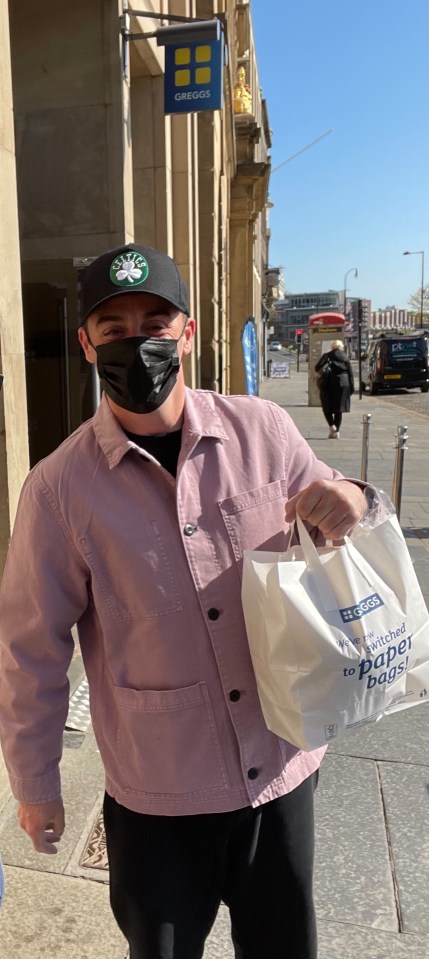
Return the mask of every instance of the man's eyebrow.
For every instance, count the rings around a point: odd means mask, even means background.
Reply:
[[[149,311],[145,314],[145,318],[149,319],[158,316],[165,316],[171,318],[175,318],[180,311],[172,304],[166,304],[166,306],[154,308],[153,310]]]
[[[165,308],[161,308],[159,307],[145,313],[142,320],[149,320],[156,316],[165,317],[171,319],[177,317],[179,311],[172,305]],[[96,327],[106,322],[126,322],[125,318],[121,315],[104,313],[96,319]]]
[[[124,318],[119,315],[113,314],[108,314],[104,313],[96,319],[96,326],[97,326],[105,322],[124,322]]]

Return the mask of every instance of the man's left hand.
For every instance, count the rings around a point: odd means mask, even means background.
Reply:
[[[363,491],[358,485],[346,480],[331,481],[325,480],[316,480],[300,493],[286,503],[285,512],[286,522],[293,523],[297,514],[305,521],[314,527],[318,528],[326,540],[338,541],[343,539],[360,520],[366,508],[366,499]]]

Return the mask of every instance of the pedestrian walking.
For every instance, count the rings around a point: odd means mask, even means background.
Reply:
[[[332,342],[330,351],[323,354],[315,366],[315,370],[318,375],[318,383],[323,413],[329,426],[329,439],[339,439],[343,413],[350,411],[350,401],[354,391],[354,379],[351,364],[345,353],[343,341],[337,339]]]
[[[305,753],[268,731],[261,712],[241,608],[241,570],[243,549],[285,550],[291,540],[297,513],[305,520],[317,541],[338,540],[359,521],[367,504],[361,487],[317,459],[285,411],[275,404],[250,396],[226,396],[185,387],[182,360],[191,350],[195,329],[185,285],[174,261],[159,251],[131,244],[102,254],[83,271],[80,343],[88,362],[97,365],[104,394],[95,415],[31,471],[24,485],[3,578],[0,602],[0,726],[3,749],[21,824],[39,852],[54,853],[65,827],[59,768],[68,704],[67,670],[73,653],[71,629],[76,622],[90,689],[92,721],[105,770],[104,814],[113,912],[130,948],[130,959],[199,959],[222,900],[229,906],[235,954],[242,959],[316,959],[316,932],[312,888],[313,852],[313,793],[324,748]]]

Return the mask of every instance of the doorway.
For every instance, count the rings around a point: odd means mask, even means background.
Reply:
[[[93,412],[91,368],[84,358],[77,339],[78,317],[78,272],[71,261],[46,261],[26,261],[22,263],[24,325],[30,464],[32,466],[51,452]]]

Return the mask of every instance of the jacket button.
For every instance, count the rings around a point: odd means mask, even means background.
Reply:
[[[241,695],[239,691],[235,689],[234,689],[229,693],[229,697],[232,702],[236,702],[240,699],[240,695]]]
[[[186,523],[183,531],[185,536],[191,536],[195,532],[197,527],[190,523]]]
[[[258,775],[258,771],[255,767],[251,767],[248,771],[247,775],[250,780],[254,780],[256,779]]]
[[[215,608],[210,608],[208,611],[208,618],[213,621],[218,619],[220,614],[219,610]]]

